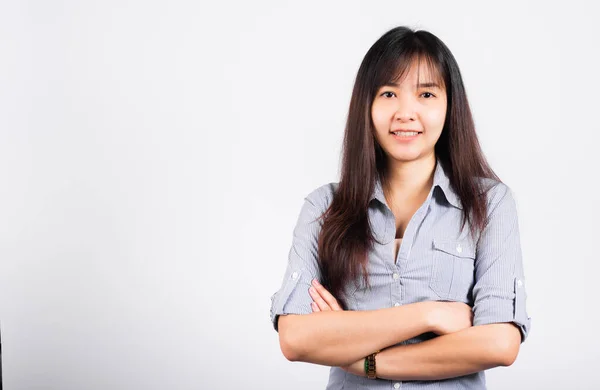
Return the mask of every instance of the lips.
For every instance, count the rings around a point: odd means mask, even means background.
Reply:
[[[422,133],[421,131],[415,130],[402,129],[394,132],[390,132],[390,133],[394,139],[398,142],[407,143],[405,142],[410,142],[413,140],[417,139]]]
[[[398,133],[396,132],[404,133],[408,133],[415,132],[421,134],[422,132],[423,131],[408,129],[398,129],[390,131],[390,133]]]

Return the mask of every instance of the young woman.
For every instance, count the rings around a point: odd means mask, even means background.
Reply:
[[[331,366],[327,389],[486,389],[484,369],[512,365],[531,325],[525,306],[526,296],[516,208],[512,192],[493,172],[482,155],[458,65],[446,45],[430,32],[397,27],[384,34],[368,51],[360,67],[353,90],[345,132],[340,182],[323,185],[308,194],[300,211],[282,287],[272,296],[271,319],[279,335],[281,350],[287,359]]]

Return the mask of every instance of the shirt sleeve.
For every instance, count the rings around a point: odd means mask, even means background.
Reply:
[[[519,329],[521,333],[521,343],[527,338],[531,325],[531,319],[526,312],[526,293],[517,213],[515,201],[510,188],[501,183],[490,190],[490,197],[488,201],[489,212],[489,223],[481,233],[477,246],[477,256],[475,266],[475,282],[473,290],[474,306],[474,316],[473,325],[481,325],[495,323],[513,322]]]
[[[310,195],[305,198],[293,232],[293,240],[288,256],[287,266],[280,289],[271,296],[270,318],[274,328],[278,332],[278,319],[280,315],[293,314],[308,314],[312,313],[311,305],[312,299],[309,293],[312,279],[320,279],[320,274],[318,266],[318,236],[321,228],[320,209],[309,199]]]

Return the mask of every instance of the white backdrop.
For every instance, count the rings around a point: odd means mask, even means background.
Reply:
[[[273,1],[201,3],[197,1],[4,1],[0,5],[0,322],[5,389],[314,389],[326,387],[328,367],[288,362],[280,352],[277,336],[269,321],[270,296],[281,285],[294,225],[305,195],[322,184],[337,181],[343,128],[354,78],[365,52],[387,30],[398,25],[427,29],[440,37],[451,49],[461,67],[482,145],[494,169],[514,191],[519,211],[532,331],[514,366],[487,371],[489,389],[599,389],[600,354],[598,303],[598,242],[600,211],[598,191],[598,109],[600,85],[598,6],[593,2],[487,2],[313,1]]]

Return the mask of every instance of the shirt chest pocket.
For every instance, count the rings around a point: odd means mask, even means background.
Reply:
[[[476,255],[475,249],[470,242],[453,240],[451,241],[443,241],[434,239],[432,247],[432,263],[429,287],[440,299],[445,300],[461,301],[467,303],[471,301],[471,293],[474,282],[474,267]]]

